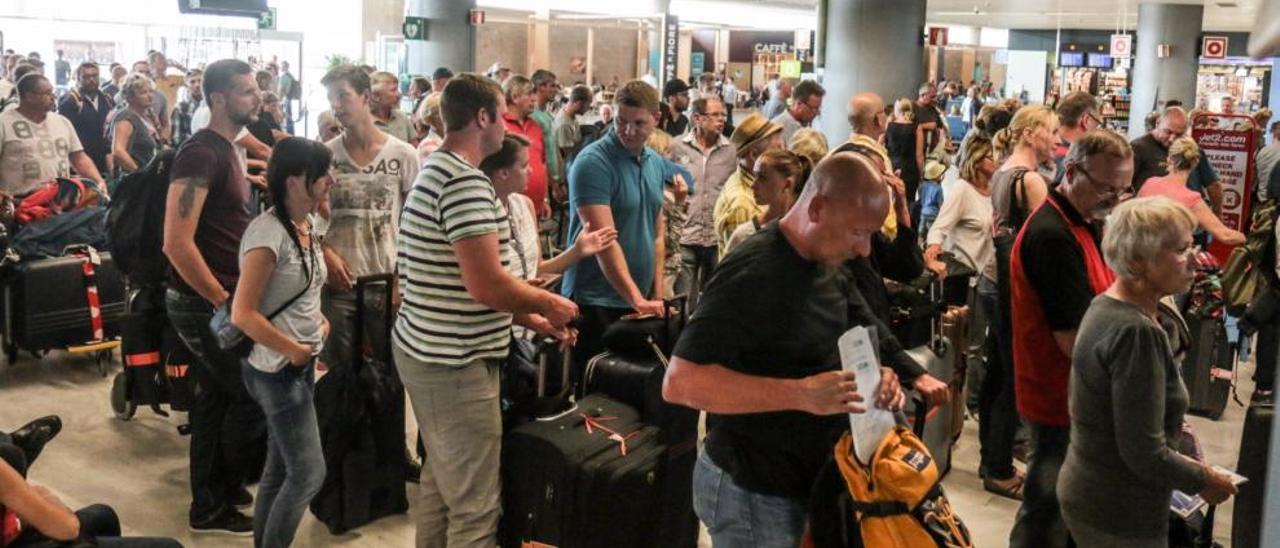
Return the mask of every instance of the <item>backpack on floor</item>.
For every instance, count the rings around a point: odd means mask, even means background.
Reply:
[[[852,435],[845,433],[836,445],[833,459],[818,481],[833,486],[835,500],[822,503],[832,509],[824,513],[815,512],[811,526],[812,540],[817,548],[837,547],[894,548],[973,548],[970,532],[955,513],[941,486],[938,470],[924,443],[906,426],[897,426],[885,436],[868,465],[863,465],[853,456]],[[818,502],[819,491],[815,491],[814,502]]]

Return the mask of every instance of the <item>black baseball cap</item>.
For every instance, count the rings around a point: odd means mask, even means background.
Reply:
[[[665,98],[685,92],[691,89],[683,80],[677,78],[669,81],[664,85],[663,96]]]
[[[444,79],[448,79],[453,78],[454,74],[449,68],[445,67],[438,67],[433,73],[432,80]]]

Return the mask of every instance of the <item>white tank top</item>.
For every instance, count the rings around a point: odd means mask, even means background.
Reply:
[[[518,193],[512,193],[508,198],[507,206],[511,232],[510,258],[508,270],[511,274],[522,279],[528,280],[536,278],[539,260],[537,239],[538,235],[538,226],[532,211],[532,201],[525,195]]]

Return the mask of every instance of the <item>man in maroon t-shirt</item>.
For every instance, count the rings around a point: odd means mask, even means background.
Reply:
[[[256,119],[262,99],[249,64],[228,58],[210,64],[204,72],[203,90],[210,109],[210,123],[181,145],[171,169],[164,228],[164,251],[172,267],[166,304],[169,320],[195,357],[193,372],[195,400],[190,413],[191,445],[190,456],[192,500],[188,521],[193,532],[252,536],[253,520],[235,509],[252,503],[252,497],[244,488],[244,480],[250,467],[260,467],[265,450],[264,414],[249,396],[241,380],[239,358],[219,348],[208,326],[215,310],[229,299],[239,275],[238,253],[241,238],[251,219],[248,209],[249,191],[243,160],[232,142],[240,131]],[[236,455],[241,462],[230,462],[227,455]]]

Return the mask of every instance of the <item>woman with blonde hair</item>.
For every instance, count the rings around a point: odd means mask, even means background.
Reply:
[[[762,154],[754,166],[755,180],[752,190],[756,203],[764,208],[761,214],[738,226],[728,240],[726,254],[770,222],[782,217],[795,202],[808,179],[814,165],[808,156],[793,151],[780,149],[771,149]]]
[[[829,153],[829,146],[824,134],[816,128],[802,128],[793,135],[788,147],[790,151],[805,157],[810,161],[810,165],[815,165]]]
[[[1070,440],[1056,486],[1064,522],[1078,546],[1167,547],[1170,498],[1174,489],[1198,495],[1210,504],[1221,504],[1237,491],[1230,477],[1179,453],[1185,414],[1189,406],[1188,393],[1164,329],[1158,323],[1158,302],[1166,296],[1188,292],[1194,279],[1192,232],[1196,222],[1190,211],[1169,198],[1157,197],[1132,200],[1118,206],[1107,218],[1102,243],[1103,257],[1117,278],[1107,290],[1093,299],[1079,326],[1071,359],[1069,388]]]
[[[1246,239],[1245,235],[1224,225],[1200,194],[1187,188],[1187,181],[1202,160],[1199,148],[1191,137],[1179,137],[1170,146],[1167,160],[1168,172],[1166,176],[1149,178],[1142,184],[1138,197],[1164,196],[1177,202],[1188,208],[1201,228],[1207,231],[1217,241],[1230,246],[1242,245]]]
[[[1049,191],[1045,179],[1036,171],[1037,167],[1051,161],[1058,141],[1059,119],[1054,111],[1042,105],[1020,107],[1006,127],[994,133],[992,149],[996,157],[1007,157],[990,179],[995,263],[995,305],[988,320],[996,343],[988,369],[1002,379],[1000,389],[986,395],[996,408],[988,433],[982,444],[983,457],[979,473],[984,479],[984,487],[1010,498],[1022,498],[1022,482],[1013,463],[1013,445],[1018,421],[995,422],[1009,417],[1003,410],[1005,405],[1014,406],[1013,359],[1010,284],[1010,261],[1014,240],[1027,219],[1046,200]]]
[[[924,136],[923,132],[917,131],[918,127],[914,115],[914,105],[910,99],[902,98],[893,103],[893,118],[887,126],[884,136],[886,148],[893,165],[892,169],[900,171],[900,176],[906,187],[906,195],[909,200],[914,200],[919,186],[923,165],[920,164],[917,152],[925,146]]]
[[[944,278],[950,273],[939,257],[944,249],[952,251],[958,263],[971,269],[977,276],[977,305],[971,310],[969,331],[972,335],[967,353],[970,372],[984,371],[980,386],[974,374],[972,387],[976,387],[976,401],[970,396],[970,408],[976,407],[979,420],[980,466],[984,490],[1013,499],[1021,499],[1025,476],[1012,465],[1014,434],[1019,422],[1014,398],[1013,373],[1007,354],[1001,354],[1001,338],[996,335],[1003,329],[999,320],[995,246],[991,230],[992,206],[990,183],[998,165],[992,141],[978,132],[968,137],[961,152],[959,181],[947,193],[938,217],[928,233],[924,255],[926,268]]]
[[[132,73],[126,77],[121,86],[122,108],[118,109],[109,122],[108,136],[112,144],[112,158],[117,176],[139,171],[154,157],[160,146],[156,128],[157,124],[152,109],[154,82],[147,76],[140,73]]]
[[[1059,122],[1056,112],[1042,105],[1021,107],[1013,117],[1008,127],[996,132],[993,138],[993,144],[997,154],[1006,153],[1007,158],[992,179],[992,196],[997,237],[1002,231],[1009,231],[1015,234],[1029,215],[1043,203],[1048,193],[1048,186],[1044,178],[1036,172],[1039,166],[1052,162],[1055,148],[1059,140]]]

